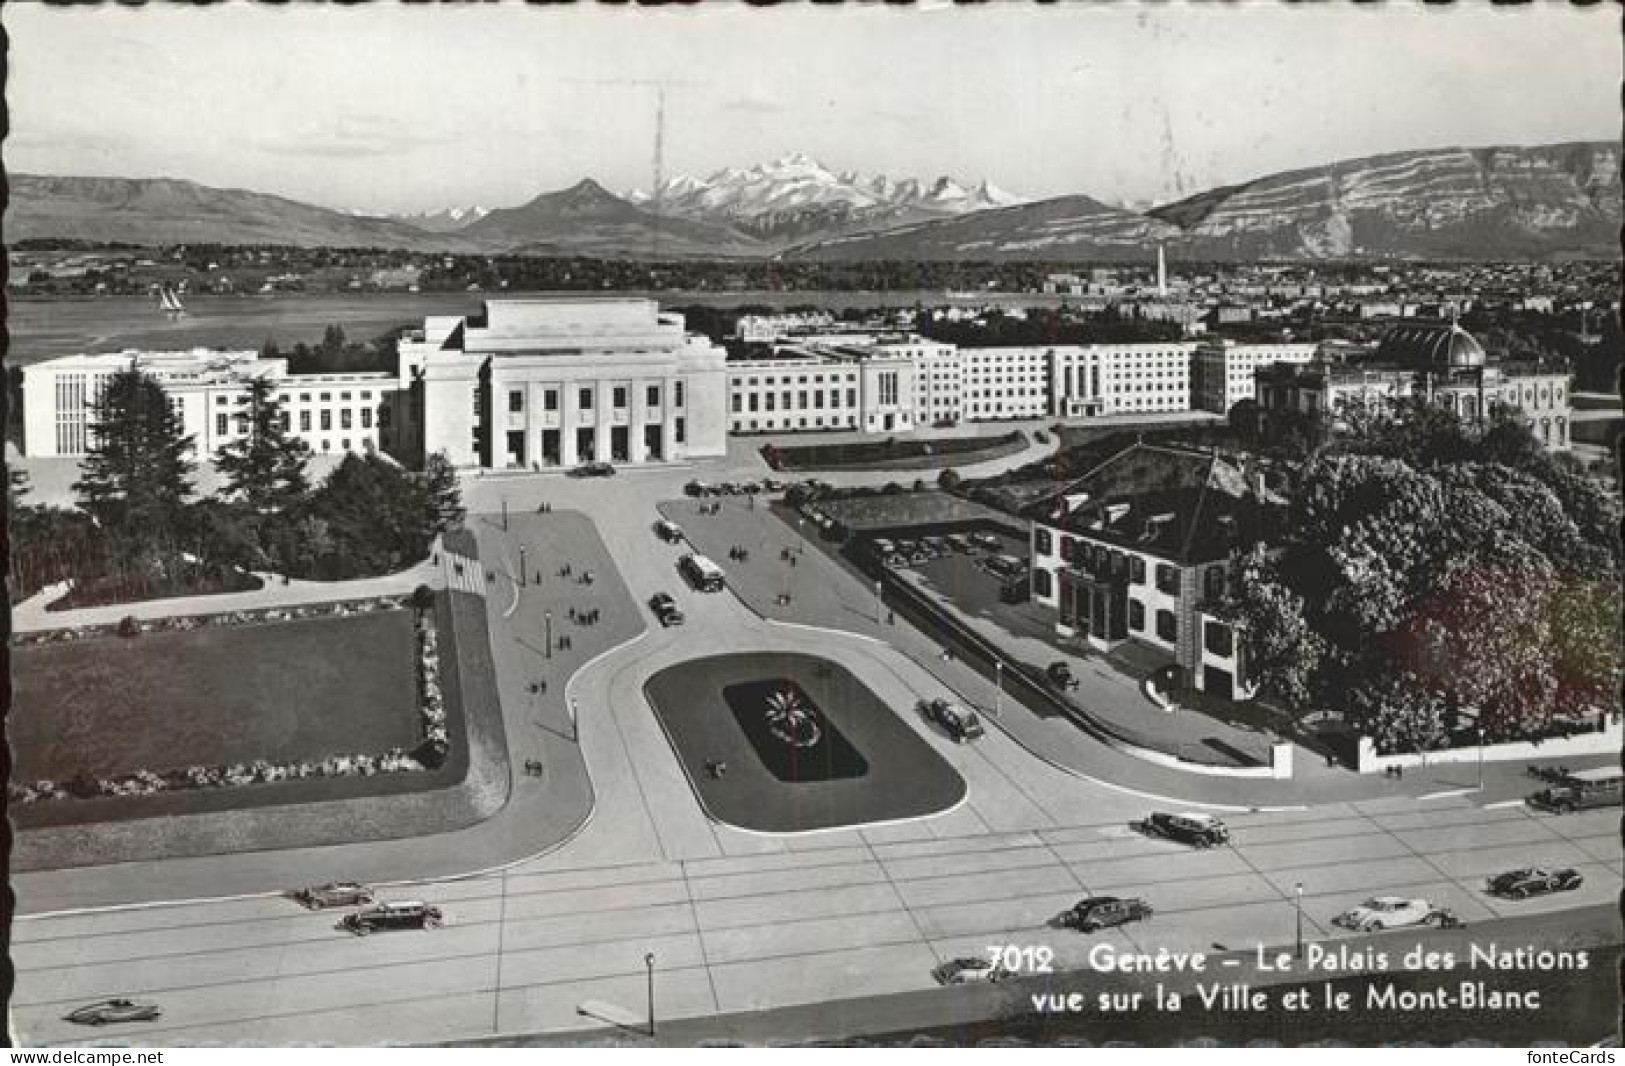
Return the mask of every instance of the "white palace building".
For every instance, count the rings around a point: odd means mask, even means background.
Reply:
[[[430,453],[443,452],[459,467],[538,469],[589,462],[641,463],[724,455],[726,448],[724,350],[686,331],[681,315],[660,311],[653,300],[570,296],[487,300],[478,316],[432,317],[400,339],[398,373],[289,374],[285,358],[262,359],[253,351],[122,352],[65,357],[24,368],[24,451],[30,457],[83,456],[88,448],[95,401],[110,375],[135,366],[161,384],[200,454],[211,455],[246,431],[248,381],[259,376],[274,381],[288,432],[305,440],[317,454],[383,452],[415,467]]]

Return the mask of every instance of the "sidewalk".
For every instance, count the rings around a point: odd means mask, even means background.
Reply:
[[[128,615],[143,619],[206,614],[280,607],[409,593],[423,583],[437,589],[445,586],[443,574],[430,558],[406,570],[376,578],[329,582],[291,579],[286,584],[279,575],[257,574],[266,584],[261,589],[245,592],[160,599],[47,612],[46,605],[66,593],[66,585],[51,586],[13,607],[12,615],[13,632],[26,632],[101,624],[115,624]]]

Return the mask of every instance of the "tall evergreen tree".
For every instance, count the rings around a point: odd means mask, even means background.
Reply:
[[[189,456],[193,443],[159,383],[136,368],[113,373],[93,407],[93,425],[87,454],[81,465],[81,478],[72,485],[83,509],[105,530],[120,530],[132,537],[171,537],[179,526],[186,499],[193,488],[189,478],[195,467]]]
[[[421,477],[421,484],[430,525],[434,534],[442,533],[461,525],[465,515],[455,469],[444,452],[437,452],[428,456]]]
[[[226,494],[262,514],[280,512],[302,500],[309,490],[304,469],[311,450],[303,440],[289,435],[284,426],[284,411],[268,378],[254,378],[249,382],[246,433],[219,450],[217,464],[227,483]]]

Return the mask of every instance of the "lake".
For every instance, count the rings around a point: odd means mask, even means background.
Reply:
[[[186,317],[168,319],[145,297],[13,298],[9,306],[10,362],[18,366],[67,355],[126,349],[171,350],[195,347],[257,348],[269,338],[286,350],[299,342],[316,343],[328,325],[340,324],[352,339],[366,340],[402,326],[420,326],[425,316],[475,314],[486,297],[515,297],[545,293],[382,293],[374,294],[281,294],[261,296],[188,296]],[[939,290],[886,292],[756,291],[728,292],[619,292],[615,294],[655,298],[664,306],[701,305],[722,308],[759,304],[777,308],[811,304],[832,311],[932,305],[996,303],[1008,307],[1058,306],[1064,297],[1038,294],[1000,294],[949,296]],[[600,295],[595,293],[567,293],[555,295]]]

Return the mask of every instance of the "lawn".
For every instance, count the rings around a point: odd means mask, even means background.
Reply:
[[[798,446],[766,446],[762,451],[769,465],[778,470],[899,469],[932,468],[948,465],[950,460],[964,465],[1002,457],[1026,448],[1026,436],[1019,430],[999,436],[983,435],[918,439],[890,438],[879,441],[856,441],[830,444]]]
[[[144,769],[159,771],[203,764],[311,760],[338,753],[381,753],[392,748],[413,749],[421,741],[411,611],[400,610],[340,618],[147,634],[129,640],[115,637],[11,649],[15,690],[9,728],[16,779],[68,781],[80,773],[103,778]]]
[[[898,714],[914,714],[914,708],[890,708],[847,668],[823,658],[800,654],[738,653],[683,662],[656,673],[644,690],[708,814],[721,822],[760,832],[797,832],[926,816],[949,809],[966,795],[965,781]],[[771,749],[785,744],[759,725],[769,695],[791,688],[822,726],[833,727],[806,755],[808,765],[794,765],[788,753]],[[726,772],[718,778],[707,772],[707,763],[726,763]]]

